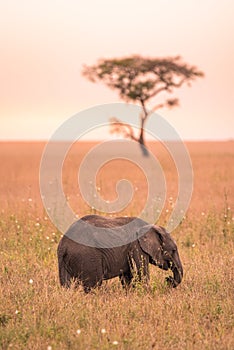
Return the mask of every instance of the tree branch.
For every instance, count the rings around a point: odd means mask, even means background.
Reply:
[[[164,86],[160,88],[159,88],[152,92],[152,94],[150,94],[148,98],[147,99],[147,100],[150,99],[155,96],[162,91],[167,91],[168,90],[168,86],[166,86],[168,85]]]
[[[138,138],[135,136],[134,131],[131,125],[123,122],[118,119],[114,117],[113,117],[111,118],[110,119],[110,133],[113,134],[118,134],[123,135],[123,137],[131,139],[135,141],[138,141]]]

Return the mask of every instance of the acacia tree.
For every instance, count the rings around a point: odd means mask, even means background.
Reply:
[[[126,137],[138,141],[141,145],[145,145],[144,136],[144,129],[145,123],[151,114],[160,108],[165,107],[173,107],[178,105],[179,100],[176,98],[167,98],[164,103],[157,103],[154,107],[149,109],[147,105],[150,100],[157,97],[160,93],[165,92],[171,94],[175,89],[180,87],[187,82],[188,86],[196,77],[203,77],[203,72],[199,70],[195,66],[191,66],[183,62],[180,56],[163,58],[152,58],[142,57],[137,54],[132,56],[115,59],[100,59],[96,65],[90,66],[84,66],[82,74],[93,82],[102,81],[110,88],[118,91],[121,98],[127,102],[139,103],[143,109],[140,115],[140,133],[136,136],[130,124],[124,123],[116,118],[112,118],[112,132],[123,134]]]

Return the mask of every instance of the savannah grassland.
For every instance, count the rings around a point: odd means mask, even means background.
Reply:
[[[184,279],[177,289],[169,289],[163,282],[168,273],[151,266],[151,291],[147,291],[139,285],[127,294],[122,290],[118,279],[110,280],[91,294],[85,295],[81,289],[64,290],[59,286],[56,251],[61,234],[50,221],[43,207],[40,196],[38,181],[39,166],[44,144],[40,143],[0,143],[0,150],[0,338],[0,349],[7,349],[151,349],[234,349],[234,205],[233,201],[234,187],[234,142],[221,142],[217,143],[187,143],[193,165],[194,175],[194,191],[189,210],[181,224],[172,234],[177,243],[184,269]],[[115,198],[115,183],[122,178],[127,178],[132,182],[135,193],[132,203],[120,214],[127,215],[137,215],[143,207],[147,192],[147,183],[142,172],[135,165],[115,160],[102,168],[97,177],[97,189],[105,199],[111,200]],[[77,172],[80,161],[93,144],[83,143],[73,147],[64,163],[63,180],[64,190],[70,204],[79,216],[94,212],[81,198],[77,182]],[[165,150],[157,144],[149,144],[150,149],[157,155],[164,170],[167,183],[167,199],[159,223],[164,225],[173,208],[178,190],[176,168]]]

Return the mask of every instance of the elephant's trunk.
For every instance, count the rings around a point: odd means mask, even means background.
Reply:
[[[177,263],[173,262],[170,268],[173,273],[173,278],[172,276],[166,277],[166,281],[168,285],[173,286],[171,287],[175,288],[181,283],[183,276],[183,272],[182,263],[181,265],[180,261],[179,259]]]
[[[175,265],[172,267],[173,277],[174,278],[173,285],[174,288],[178,286],[181,282],[183,277],[183,269],[181,263],[180,266]]]

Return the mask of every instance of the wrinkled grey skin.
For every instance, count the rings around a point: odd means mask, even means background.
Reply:
[[[140,219],[132,217],[107,218],[96,215],[88,215],[74,223],[68,230],[59,243],[58,250],[59,279],[62,286],[69,287],[73,279],[82,284],[85,292],[89,292],[93,288],[101,285],[103,280],[107,280],[115,277],[119,277],[124,288],[129,287],[136,272],[138,280],[147,284],[149,280],[149,263],[155,265],[164,270],[170,269],[174,274],[166,278],[168,284],[176,288],[181,282],[183,275],[183,270],[176,244],[175,243],[168,232],[162,227],[151,225]],[[100,248],[77,243],[77,238],[83,234],[79,230],[79,224],[80,220],[89,223],[91,228],[91,234],[95,236],[95,228],[99,227],[112,228],[117,228],[121,234],[127,233],[124,230],[129,222],[133,222],[135,229],[134,235],[135,239],[129,243],[124,245],[107,248]]]

